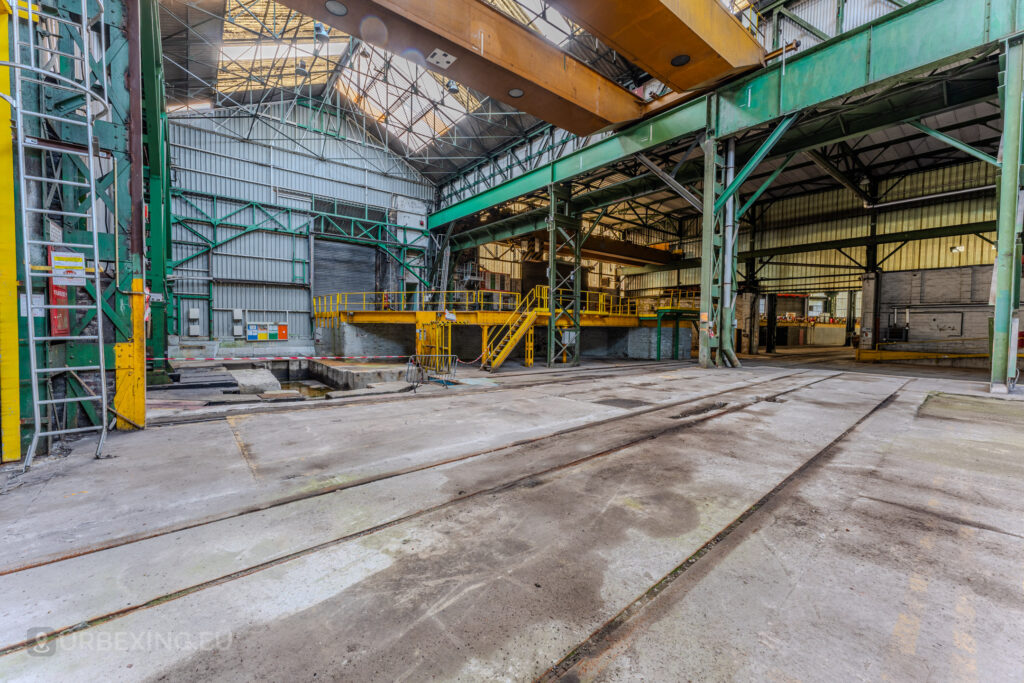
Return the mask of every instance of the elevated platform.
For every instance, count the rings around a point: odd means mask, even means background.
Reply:
[[[449,321],[455,325],[475,325],[483,327],[504,325],[524,300],[519,293],[490,290],[421,291],[414,295],[403,292],[346,292],[319,296],[314,299],[314,314],[317,326],[329,328],[342,322],[356,324],[401,324],[421,326],[436,321],[440,315],[447,313]],[[699,303],[694,299],[673,299],[648,302],[585,290],[581,295],[581,327],[656,327],[664,317],[695,322],[699,316]],[[551,316],[547,287],[537,287],[537,305],[531,309],[537,313],[534,326],[548,326]],[[557,298],[564,301],[569,295],[561,292]]]
[[[516,348],[524,348],[527,366],[532,365],[536,328],[564,330],[566,335],[574,331],[573,316],[564,314],[574,306],[575,297],[572,291],[560,290],[551,298],[548,287],[537,286],[526,295],[495,290],[403,292],[346,292],[315,297],[314,306],[317,329],[329,331],[327,345],[336,353],[339,348],[354,354],[414,354],[424,360],[454,358],[452,328],[475,326],[480,329],[479,360],[483,366],[495,371]],[[627,344],[624,336],[617,352],[624,353],[626,347],[634,348],[638,358],[678,357],[680,344],[679,325],[699,319],[699,309],[695,300],[678,298],[639,300],[620,297],[602,292],[583,291],[579,299],[579,328],[625,329],[633,340]],[[662,351],[663,329],[667,324],[673,330],[664,341],[673,343],[669,350]],[[465,335],[461,334],[463,353],[469,353]],[[636,328],[651,328],[646,335]]]

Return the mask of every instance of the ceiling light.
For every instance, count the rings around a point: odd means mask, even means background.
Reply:
[[[689,63],[691,59],[689,55],[685,54],[680,54],[673,57],[670,62],[672,66],[676,67],[680,67],[684,66]]]
[[[332,14],[336,16],[344,16],[348,14],[348,9],[346,5],[336,0],[328,0],[325,4],[325,8]]]
[[[965,251],[965,247],[962,245],[954,245],[956,246],[951,246],[949,249],[950,253],[961,253]]]
[[[513,88],[508,91],[508,95],[513,98],[518,98],[523,96],[524,92],[521,88]]]

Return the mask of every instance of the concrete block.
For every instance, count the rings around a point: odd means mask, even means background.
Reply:
[[[263,368],[255,368],[253,369],[233,369],[229,371],[238,384],[239,389],[239,393],[248,394],[260,394],[272,391],[281,391],[280,383],[270,370]]]
[[[296,390],[277,390],[275,391],[270,391],[258,394],[258,395],[261,400],[274,402],[289,401],[300,401],[305,399],[300,392]]]

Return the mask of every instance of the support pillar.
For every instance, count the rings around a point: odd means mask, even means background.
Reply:
[[[549,315],[547,345],[547,366],[552,367],[560,356],[564,365],[579,366],[580,354],[581,309],[580,301],[581,289],[581,246],[584,238],[580,219],[571,214],[571,186],[564,183],[549,186],[548,245],[548,303]],[[571,259],[568,272],[563,278],[558,274],[558,252],[567,253]]]
[[[766,353],[770,354],[776,352],[777,325],[777,294],[772,293],[767,295],[766,306]]]
[[[846,316],[846,322],[844,346],[851,346],[853,337],[856,329],[855,322],[855,291],[852,290],[847,293],[848,298]]]
[[[168,309],[170,294],[168,286],[168,259],[171,252],[169,172],[168,168],[164,82],[158,0],[140,0],[142,67],[145,127],[144,143],[148,159],[148,230],[146,250],[150,268],[146,274],[151,292],[151,311],[149,356],[159,359],[167,357],[167,338],[170,333]],[[168,368],[166,360],[155,360],[153,370],[164,371]]]
[[[735,330],[735,301],[734,286],[736,273],[737,239],[737,216],[750,207],[744,205],[738,213],[736,207],[738,190],[784,135],[796,119],[796,114],[783,119],[740,169],[736,171],[734,140],[727,140],[725,158],[720,157],[714,125],[717,120],[717,99],[713,94],[708,96],[707,129],[704,145],[704,180],[703,201],[700,333],[700,362],[702,367],[709,368],[712,362],[719,367],[740,367],[734,350]]]
[[[1001,169],[998,187],[997,254],[993,271],[993,335],[992,339],[990,389],[991,393],[1008,393],[1016,383],[1017,366],[1017,331],[1020,325],[1016,315],[1019,305],[1019,291],[1021,275],[1021,225],[1018,211],[1020,192],[1020,174],[1022,131],[1022,100],[1024,96],[1024,38],[1016,37],[1007,43],[1003,57],[1004,63],[1002,94],[1003,126]]]
[[[3,332],[0,336],[0,462],[11,462],[21,458],[20,410],[18,279],[18,265],[14,171],[14,158],[11,134],[11,109],[6,100],[0,99],[0,129],[8,132],[0,137],[0,163],[5,166],[0,172],[0,222],[6,227],[0,235],[0,318],[3,322]],[[13,15],[6,3],[0,6],[0,55],[4,61],[10,60],[9,41],[9,23]],[[11,94],[10,69],[4,68],[0,70],[0,93]]]
[[[717,99],[713,95],[708,97],[708,128],[702,146],[704,157],[704,180],[703,184],[704,208],[702,219],[702,242],[699,329],[699,362],[702,368],[710,368],[718,360],[721,338],[720,322],[721,290],[721,252],[723,244],[721,213],[715,210],[715,198],[720,195],[722,187],[720,170],[722,165],[713,123],[717,120]]]

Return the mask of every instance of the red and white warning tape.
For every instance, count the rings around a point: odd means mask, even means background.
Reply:
[[[206,358],[198,357],[148,357],[147,360],[197,361],[238,361],[253,360],[257,361],[280,360],[360,360],[387,359],[407,359],[411,356],[401,355],[401,356],[396,355],[392,356],[255,356],[233,357],[210,357]]]

